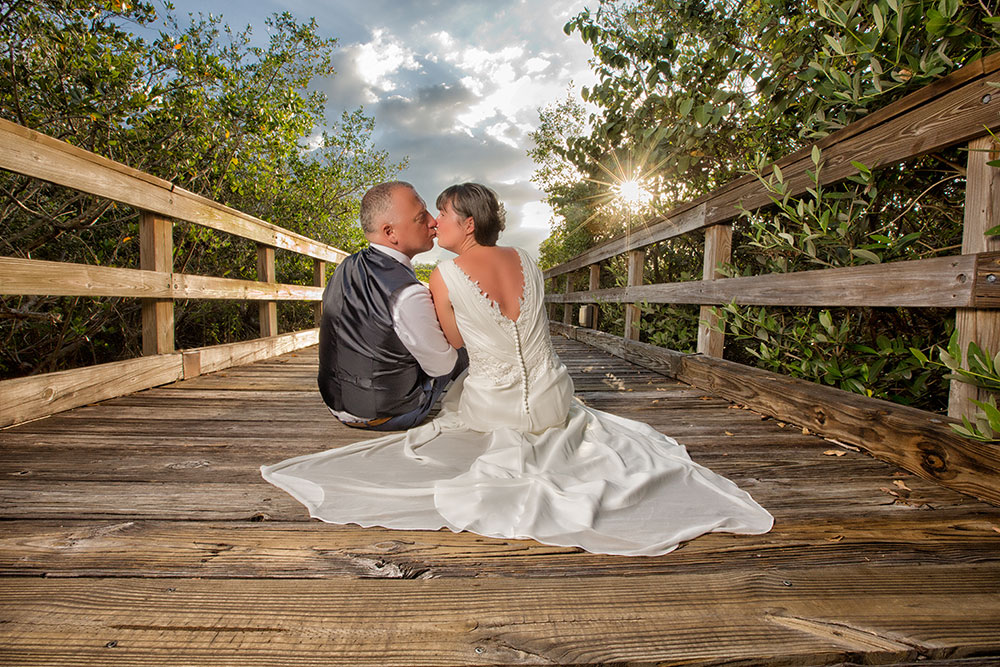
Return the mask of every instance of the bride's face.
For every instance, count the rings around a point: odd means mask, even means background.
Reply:
[[[451,202],[447,200],[436,219],[438,244],[442,248],[453,251],[461,247],[466,238],[472,233],[472,217],[463,219],[454,209]]]

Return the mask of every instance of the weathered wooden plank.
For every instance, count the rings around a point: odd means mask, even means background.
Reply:
[[[181,379],[183,371],[182,354],[176,353],[145,357],[83,368],[7,380],[0,382],[0,427],[14,424],[64,410]]]
[[[703,264],[703,281],[712,281],[723,277],[719,267],[731,261],[732,224],[721,224],[705,228],[705,238]],[[722,358],[724,350],[724,333],[716,328],[718,324],[718,318],[711,307],[702,305],[700,309],[697,342],[697,353]]]
[[[569,324],[573,324],[573,309],[571,304],[565,303],[563,309],[563,323]],[[570,273],[565,276],[564,283],[564,292],[570,292],[572,284],[573,275]]]
[[[530,540],[494,540],[463,531],[406,531],[300,522],[6,520],[0,542],[0,576],[283,578],[388,578],[491,577],[536,578],[625,576],[732,571],[753,568],[873,565],[879,566],[1000,563],[995,528],[1000,527],[1000,519],[959,510],[930,512],[904,512],[878,518],[821,517],[782,521],[768,535],[744,536],[714,533],[689,542],[665,557],[641,558],[588,554],[577,548],[546,546]]]
[[[0,294],[106,297],[130,297],[164,299],[290,300],[316,300],[322,298],[322,289],[316,286],[270,283],[235,279],[58,262],[5,257],[0,257]]]
[[[990,268],[1000,255],[985,253],[848,267],[756,276],[613,288],[594,291],[545,295],[546,302],[593,302],[626,303],[636,301],[655,303],[723,304],[797,306],[852,306],[969,307],[984,297],[977,295],[977,273],[983,273],[984,284],[989,268],[977,269],[978,264]]]
[[[9,121],[0,119],[0,167],[12,171],[134,206],[140,209],[183,220],[326,261],[338,262],[347,256],[346,252],[300,235],[185,190],[170,183]]]
[[[319,333],[319,329],[309,329],[271,337],[236,343],[186,350],[184,355],[199,354],[201,372],[205,373],[251,363],[317,344]],[[315,376],[312,380],[315,387]]]
[[[275,267],[275,257],[274,248],[263,244],[257,244],[257,269],[258,281],[271,284],[276,284]],[[274,301],[263,301],[258,304],[259,308],[259,329],[261,338],[266,338],[278,335],[277,306]]]
[[[590,664],[594,663],[693,664],[746,661],[792,664],[832,663],[863,656],[866,662],[942,657],[997,655],[1000,651],[1000,568],[995,565],[787,569],[735,573],[586,578],[457,580],[453,579],[258,580],[251,586],[240,580],[173,579],[169,580],[120,579],[111,587],[102,579],[10,578],[3,583],[1,639],[8,664],[105,664],[109,659],[153,665],[210,661],[213,665],[282,664]]]
[[[259,515],[274,520],[308,521],[307,510],[284,492],[262,481],[246,483],[215,482],[194,484],[182,482],[35,481],[29,478],[0,481],[0,519],[104,518],[194,520],[250,520]],[[736,465],[725,475],[746,490],[778,519],[808,516],[841,516],[845,514],[879,516],[888,511],[912,511],[977,505],[976,501],[939,486],[928,486],[904,499],[887,493],[888,478],[866,478],[839,480],[836,484],[823,485],[800,477],[765,476],[757,469],[758,477],[748,475]],[[286,457],[278,455],[258,463],[274,463]]]
[[[627,285],[629,289],[642,285],[644,281],[645,250],[629,250],[627,257]],[[639,340],[641,324],[641,309],[633,302],[626,302],[624,317],[624,337],[628,340]]]
[[[981,136],[986,128],[994,129],[1000,125],[1000,118],[993,107],[998,104],[990,84],[1000,81],[996,55],[972,63],[944,78],[816,142],[823,155],[823,167],[820,174],[821,185],[837,182],[857,172],[851,161],[858,161],[871,168],[922,155]],[[708,194],[680,205],[663,216],[649,221],[642,237],[635,239],[620,237],[590,249],[569,261],[543,272],[547,279],[601,260],[712,224],[729,221],[740,214],[740,207],[752,209],[772,203],[767,192],[753,175],[735,180]],[[812,169],[811,144],[777,161],[784,175],[787,192],[794,197],[813,184],[805,172]],[[700,217],[700,224],[678,224],[677,220],[694,221]]]
[[[143,211],[140,216],[140,268],[144,270],[171,274],[173,270],[173,243],[172,234],[173,226],[171,221],[155,214]],[[172,299],[145,299],[142,303],[142,330],[143,354],[147,356],[174,352],[174,305]]]
[[[920,410],[773,373],[741,364],[697,355],[688,355],[586,329],[568,328],[564,325],[552,330],[590,340],[604,340],[608,351],[640,364],[648,358],[660,358],[658,366],[670,367],[672,376],[723,397],[785,421],[809,428],[812,432],[863,447],[878,458],[888,461],[918,475],[994,504],[1000,504],[1000,454],[995,447],[961,438],[948,427],[950,419]]]
[[[962,249],[963,253],[974,253],[1000,250],[1000,236],[987,236],[985,231],[1000,224],[1000,171],[986,163],[1000,156],[999,147],[991,135],[969,143]],[[956,329],[958,333],[958,343],[964,357],[970,343],[974,342],[992,355],[1000,352],[1000,259],[1000,253],[992,253],[977,269],[972,282],[977,293],[971,308],[959,308],[956,313]],[[989,392],[960,381],[952,381],[950,387],[948,415],[957,419],[966,417],[974,422],[978,408],[971,400],[987,401]],[[967,360],[963,360],[963,367],[968,368]]]
[[[2,381],[0,387],[0,426],[15,424],[65,410],[179,380],[184,377],[246,363],[314,344],[318,341],[318,329],[290,333],[266,339],[188,350],[171,354],[158,355],[35,376]]]

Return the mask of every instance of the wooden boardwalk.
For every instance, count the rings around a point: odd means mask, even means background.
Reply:
[[[0,570],[0,664],[79,665],[593,664],[772,664],[901,663],[975,665],[1000,664],[1000,509],[963,496],[850,450],[582,345],[556,338],[559,353],[573,373],[579,395],[591,406],[646,421],[686,445],[693,457],[751,492],[777,518],[773,532],[762,536],[706,535],[663,557],[612,557],[525,541],[488,539],[467,533],[404,531],[335,526],[311,520],[302,506],[260,478],[259,465],[363,439],[367,435],[341,426],[328,415],[315,388],[315,349],[187,380],[0,431]]]

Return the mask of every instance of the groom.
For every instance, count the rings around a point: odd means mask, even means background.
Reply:
[[[370,246],[346,258],[337,268],[323,295],[323,315],[320,328],[318,385],[324,401],[336,417],[347,426],[384,431],[406,429],[421,423],[448,383],[467,367],[468,359],[464,349],[459,353],[448,344],[438,322],[428,288],[416,279],[411,262],[413,255],[432,249],[437,224],[412,185],[398,180],[373,186],[362,198],[360,212],[361,226]]]

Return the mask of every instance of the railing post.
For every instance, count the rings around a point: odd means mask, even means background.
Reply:
[[[318,259],[314,259],[314,275],[313,284],[321,288],[325,286],[325,282],[326,262]],[[314,304],[314,324],[318,328],[321,324],[323,309],[323,303],[321,299]]]
[[[726,223],[711,226],[705,229],[703,280],[714,280],[723,276],[718,269],[718,264],[729,262],[731,258],[732,224]],[[698,353],[708,356],[722,358],[724,349],[724,333],[713,328],[717,325],[718,318],[714,315],[712,307],[703,305],[700,310],[697,346]]]
[[[563,324],[572,324],[573,320],[572,316],[574,304],[567,302],[563,304]],[[570,272],[565,275],[564,290],[565,294],[571,292],[572,288],[572,284],[573,272]]]
[[[999,148],[990,135],[969,142],[962,254],[1000,250],[1000,236],[986,237],[985,230],[1000,224],[1000,170],[985,164],[992,159],[997,159]],[[1000,309],[973,309],[961,308],[956,310],[956,326],[960,348],[964,359],[970,341],[995,354],[1000,350]],[[959,419],[964,415],[971,419],[978,409],[969,399],[985,400],[987,392],[967,383],[952,380],[950,387],[948,415]]]
[[[633,250],[628,252],[627,259],[627,285],[630,287],[642,285],[643,281],[645,250]],[[641,317],[641,309],[633,303],[626,303],[625,308],[625,316],[624,337],[628,340],[639,340]]]
[[[258,256],[257,271],[259,281],[272,283],[276,282],[274,248],[258,243],[257,252]],[[276,301],[260,301],[259,306],[260,334],[262,338],[274,336],[278,334]]]
[[[595,304],[588,304],[585,308],[586,315],[585,322],[581,323],[584,326],[596,329],[598,325],[598,306]],[[600,288],[600,264],[596,263],[589,266],[589,290],[592,292]]]
[[[173,273],[173,245],[172,236],[173,224],[171,220],[147,211],[140,211],[139,235],[140,239],[140,269],[144,270]],[[174,351],[174,305],[172,299],[151,299],[142,299],[142,328],[143,356],[170,353]]]

